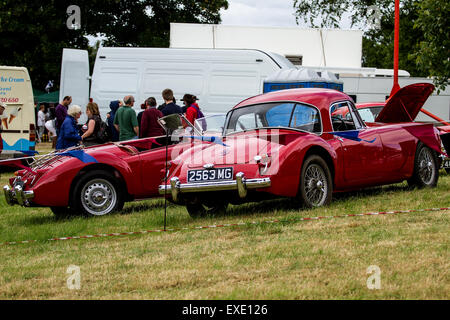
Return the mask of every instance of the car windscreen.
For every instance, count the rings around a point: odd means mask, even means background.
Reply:
[[[304,131],[316,133],[320,133],[322,129],[321,124],[319,111],[315,107],[294,102],[274,102],[243,107],[232,110],[227,119],[226,130],[226,134],[241,131],[251,130],[261,128],[288,128],[288,127]]]

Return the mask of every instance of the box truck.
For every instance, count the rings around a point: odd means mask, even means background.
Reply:
[[[0,66],[0,101],[4,107],[0,115],[0,160],[21,157],[25,155],[34,155],[36,131],[35,130],[35,109],[31,81],[27,69],[24,67]]]
[[[195,49],[161,48],[134,48],[100,47],[97,53],[92,77],[89,76],[89,64],[87,51],[72,49],[64,49],[63,54],[60,85],[60,100],[65,96],[72,96],[74,104],[78,104],[84,107],[91,97],[98,105],[103,119],[109,109],[110,101],[121,99],[126,95],[132,94],[139,104],[149,97],[154,96],[159,104],[163,103],[161,92],[168,87],[174,91],[175,98],[179,101],[186,92],[195,95],[199,98],[199,104],[203,111],[209,113],[224,113],[243,99],[262,93],[265,78],[283,68],[294,68],[293,64],[283,56],[272,53],[249,49]]]

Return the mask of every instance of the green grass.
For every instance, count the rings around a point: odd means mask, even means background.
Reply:
[[[34,244],[0,245],[0,299],[381,299],[450,299],[449,211],[413,213],[381,216],[345,218],[303,222],[249,225],[244,226],[91,239],[85,239],[54,242],[45,240],[55,237],[159,229],[163,227],[164,201],[158,199],[126,204],[123,213],[91,219],[83,218],[57,219],[48,208],[34,208],[8,207],[2,194],[0,200],[0,242],[27,240],[40,240]],[[283,199],[231,207],[225,216],[191,219],[183,207],[170,205],[168,209],[168,227],[191,227],[215,224],[273,220],[391,210],[450,207],[450,177],[442,170],[437,189],[411,190],[401,184],[352,193],[336,195],[330,206],[311,210],[302,210],[287,199]],[[68,265],[78,265],[81,269],[81,290],[69,290],[66,285]],[[381,268],[381,290],[369,290],[366,285],[367,277],[366,270],[372,264]],[[0,179],[0,187],[8,181],[3,173]]]

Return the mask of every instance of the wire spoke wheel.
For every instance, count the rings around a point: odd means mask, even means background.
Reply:
[[[424,188],[425,187],[435,187],[437,184],[439,176],[439,170],[438,165],[437,154],[431,149],[423,144],[424,143],[419,142],[417,148],[414,161],[414,171],[412,177],[408,179],[408,184],[412,187]]]
[[[418,157],[419,165],[419,176],[423,182],[423,183],[428,185],[432,182],[434,174],[435,168],[433,164],[433,160],[432,158],[431,151],[427,148],[422,148],[419,154],[419,159]]]
[[[321,167],[316,164],[312,164],[306,169],[305,176],[305,181],[306,183],[305,188],[306,192],[306,196],[310,203],[314,206],[319,206],[323,205],[327,196],[327,186],[325,173]]]
[[[302,201],[305,206],[310,208],[315,207],[319,207],[331,203],[333,185],[330,171],[326,162],[319,155],[311,155],[304,161],[301,172],[299,190],[299,194]]]

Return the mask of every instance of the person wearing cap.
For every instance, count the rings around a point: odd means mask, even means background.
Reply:
[[[197,97],[191,94],[185,94],[182,100],[183,100],[184,103],[186,107],[186,112],[185,112],[187,120],[192,124],[194,124],[195,120],[204,116],[202,114],[198,105],[196,102],[198,100]]]
[[[2,128],[2,124],[0,121],[0,153],[2,152],[3,148],[3,141],[1,136]],[[2,118],[4,110],[5,110],[6,106],[4,103],[0,102],[0,118]]]

